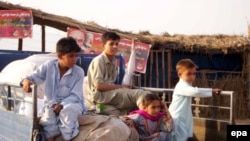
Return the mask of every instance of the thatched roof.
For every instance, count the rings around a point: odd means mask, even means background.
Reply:
[[[156,44],[160,44],[157,46],[164,46],[171,49],[181,50],[184,51],[199,52],[201,51],[206,53],[213,52],[222,52],[226,54],[228,53],[243,52],[246,50],[250,50],[250,43],[248,39],[246,37],[233,35],[188,35],[190,36],[184,35],[165,36],[153,35],[143,36],[152,42]]]
[[[34,24],[44,25],[52,27],[63,31],[67,31],[67,27],[71,27],[75,28],[84,29],[94,32],[103,33],[107,31],[114,31],[123,37],[129,39],[136,39],[142,42],[151,44],[155,47],[165,47],[178,50],[187,51],[204,51],[208,53],[215,51],[222,51],[225,53],[230,53],[231,51],[236,52],[243,52],[246,50],[250,50],[250,44],[246,37],[240,36],[232,35],[234,36],[224,35],[195,35],[191,36],[185,35],[175,35],[171,36],[167,34],[159,35],[153,35],[146,31],[141,32],[137,34],[130,32],[121,31],[117,29],[112,29],[103,27],[99,25],[94,22],[81,22],[77,20],[68,17],[51,14],[33,8],[16,5],[0,1],[0,10],[28,9],[32,10],[34,19]]]

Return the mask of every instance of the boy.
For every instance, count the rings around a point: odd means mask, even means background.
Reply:
[[[120,36],[113,32],[105,32],[102,37],[102,41],[104,49],[103,53],[93,59],[89,66],[87,75],[88,79],[88,92],[90,100],[97,104],[100,103],[106,105],[110,105],[115,107],[117,113],[111,113],[116,115],[125,114],[129,111],[135,109],[140,102],[141,97],[149,92],[138,90],[132,90],[130,85],[120,85],[114,84],[117,76],[117,71],[115,57],[118,53],[118,47],[120,39]]]
[[[33,73],[27,76],[22,82],[24,91],[27,92],[31,92],[30,84],[39,84],[43,82],[45,83],[44,112],[40,122],[44,129],[46,138],[49,141],[53,141],[55,137],[61,133],[65,141],[66,140],[70,140],[76,136],[77,136],[79,132],[78,128],[79,124],[77,119],[79,115],[82,115],[85,109],[84,105],[83,90],[83,85],[84,71],[80,67],[76,66],[77,57],[80,50],[76,42],[73,38],[69,37],[60,39],[57,43],[56,48],[58,59],[53,60],[47,62],[42,65]]]
[[[176,68],[178,75],[180,79],[175,88],[173,94],[173,98],[169,108],[169,110],[174,120],[174,132],[172,133],[173,137],[172,139],[175,141],[185,141],[189,138],[193,136],[193,122],[191,106],[192,97],[210,97],[213,95],[211,94],[216,95],[220,94],[220,89],[201,88],[193,87],[192,88],[192,84],[195,80],[196,71],[197,67],[195,63],[192,60],[188,59],[182,59],[177,63]]]

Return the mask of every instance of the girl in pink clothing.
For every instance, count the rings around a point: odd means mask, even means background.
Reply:
[[[140,141],[170,141],[171,137],[171,133],[173,126],[173,124],[172,119],[165,102],[161,102],[160,98],[155,94],[148,94],[142,99],[143,110],[137,110],[132,112],[127,118],[128,118],[127,123],[134,125],[137,130],[139,134]],[[161,111],[161,108],[163,108],[163,111]]]

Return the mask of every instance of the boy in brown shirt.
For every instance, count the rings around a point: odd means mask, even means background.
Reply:
[[[98,104],[98,103],[106,105],[110,105],[123,112],[127,112],[136,108],[140,105],[140,100],[144,95],[148,93],[148,92],[141,90],[131,89],[131,85],[119,85],[114,83],[116,79],[117,75],[117,70],[115,58],[115,55],[117,55],[119,46],[120,36],[113,32],[105,32],[102,37],[102,41],[104,49],[103,53],[98,56],[94,58],[89,66],[87,75],[88,79],[88,83],[87,87],[88,91],[88,98],[94,102],[94,103]]]

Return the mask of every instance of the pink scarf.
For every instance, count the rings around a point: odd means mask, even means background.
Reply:
[[[143,110],[136,110],[130,113],[131,114],[138,114],[142,116],[147,119],[154,121],[157,121],[163,116],[167,114],[161,112],[156,116],[149,115],[148,113]]]

